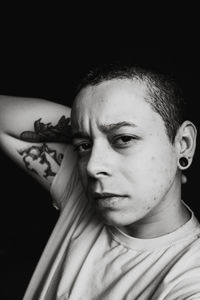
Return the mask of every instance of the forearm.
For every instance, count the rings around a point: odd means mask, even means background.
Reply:
[[[42,99],[28,98],[9,96],[5,96],[1,95],[0,98],[0,134],[4,133],[23,140],[34,142],[39,142],[43,141],[50,142],[62,142],[69,141],[69,132],[68,134],[69,128],[70,108],[54,102]]]

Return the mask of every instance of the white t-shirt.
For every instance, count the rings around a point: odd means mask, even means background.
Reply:
[[[23,300],[98,300],[133,300],[137,299],[144,300],[181,300],[185,299],[189,300],[200,299],[200,225],[192,212],[191,219],[176,231],[160,237],[151,239],[140,239],[128,236],[115,227],[105,226],[98,218],[84,195],[79,179],[76,166],[76,158],[70,146],[66,152],[60,169],[52,184],[51,193],[54,200],[61,210],[61,214],[36,269]]]

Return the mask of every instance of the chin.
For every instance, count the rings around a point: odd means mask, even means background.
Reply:
[[[123,220],[121,214],[118,212],[106,212],[98,211],[97,213],[98,217],[105,225],[118,227],[127,226],[134,222],[135,221],[128,223],[127,221]]]

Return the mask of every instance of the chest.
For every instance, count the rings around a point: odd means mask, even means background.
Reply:
[[[118,243],[114,240],[103,230],[102,230],[98,237],[88,250],[84,249],[84,243],[85,239],[74,241],[70,248],[69,262],[66,265],[64,272],[67,276],[62,276],[62,283],[60,286],[60,292],[66,288],[66,282],[68,282],[69,284],[69,274],[72,279],[72,273],[74,272],[73,280],[70,280],[71,284],[68,288],[69,299],[73,300],[104,299],[124,299],[128,300],[139,299],[149,299],[149,295],[153,295],[154,291],[158,290],[159,286],[174,263],[172,257],[174,257],[174,253],[169,252],[166,256],[166,251],[149,252],[145,251],[136,251]],[[73,271],[69,272],[69,264],[71,264]],[[64,283],[63,278],[67,278]],[[140,294],[142,298],[137,298]]]

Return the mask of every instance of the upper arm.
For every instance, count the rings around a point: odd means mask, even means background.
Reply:
[[[20,104],[16,105],[13,98],[13,108],[9,107],[12,103],[7,106],[4,113],[1,118],[0,145],[4,152],[28,173],[47,189],[49,190],[52,182],[60,167],[65,150],[70,141],[71,130],[70,129],[70,108],[49,101],[37,99],[32,99],[27,101],[24,99],[20,99]]]

